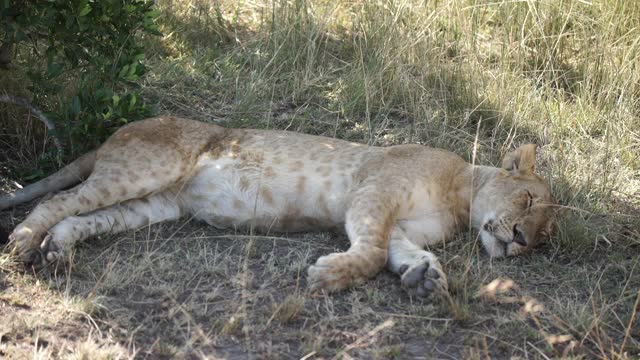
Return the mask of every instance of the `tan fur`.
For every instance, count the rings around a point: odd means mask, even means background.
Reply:
[[[470,165],[451,152],[417,145],[404,145],[380,148],[334,139],[280,131],[225,129],[219,126],[171,117],[160,117],[130,124],[120,129],[96,151],[94,161],[77,163],[89,176],[84,182],[39,204],[10,236],[16,253],[24,260],[44,265],[63,258],[76,243],[99,233],[121,231],[189,214],[216,227],[247,226],[284,231],[313,230],[344,225],[351,243],[349,251],[322,256],[309,270],[309,284],[312,289],[338,290],[373,277],[385,264],[401,276],[403,285],[418,295],[447,290],[446,278],[436,257],[423,248],[452,237],[456,231],[470,224],[480,231],[483,243],[490,256],[514,255],[534,246],[550,230],[553,199],[545,182],[534,173],[535,145],[525,145],[505,157],[504,169]],[[54,186],[45,179],[39,190],[55,191],[70,185],[69,180]],[[0,209],[8,203],[0,198]]]

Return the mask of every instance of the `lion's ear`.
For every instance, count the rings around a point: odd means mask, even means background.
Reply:
[[[502,168],[508,171],[513,172],[517,171],[527,173],[533,173],[535,167],[536,155],[536,151],[537,145],[533,144],[526,144],[519,147],[514,151],[507,154],[504,158],[502,164]]]

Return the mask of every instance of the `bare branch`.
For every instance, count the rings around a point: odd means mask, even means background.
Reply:
[[[0,95],[0,102],[9,103],[25,108],[29,109],[47,128],[49,132],[58,151],[58,161],[61,161],[64,153],[64,149],[62,144],[58,137],[55,134],[55,124],[50,119],[45,116],[43,112],[30,103],[27,99],[10,95]]]

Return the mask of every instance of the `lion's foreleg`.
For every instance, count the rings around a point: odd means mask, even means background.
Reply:
[[[346,214],[345,226],[351,243],[349,250],[343,253],[335,253],[319,258],[315,265],[311,266],[308,271],[309,277],[309,286],[315,290],[335,291],[363,281],[376,275],[384,266],[387,260],[387,254],[389,234],[395,222],[396,208],[391,196],[381,196],[382,191],[374,186],[362,186],[354,195],[351,205]]]

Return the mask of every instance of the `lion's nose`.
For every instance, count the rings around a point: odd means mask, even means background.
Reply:
[[[527,242],[526,241],[523,233],[520,228],[520,226],[516,224],[513,228],[513,235],[514,233],[513,242],[514,242],[522,246],[527,246]]]

